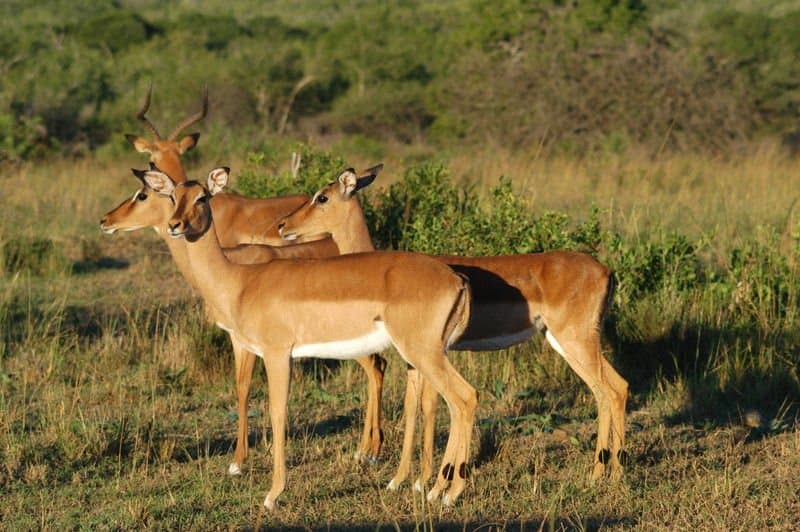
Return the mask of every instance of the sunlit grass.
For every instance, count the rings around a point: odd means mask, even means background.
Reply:
[[[480,393],[472,478],[462,500],[452,510],[429,504],[408,488],[396,494],[383,490],[399,458],[405,366],[390,352],[385,395],[385,462],[370,467],[352,463],[366,390],[360,370],[353,364],[295,364],[290,404],[289,485],[276,515],[259,509],[272,474],[264,370],[258,366],[251,397],[251,454],[245,476],[231,479],[224,474],[233,449],[235,414],[232,362],[226,339],[205,323],[200,304],[179,276],[153,232],[102,236],[96,228],[101,214],[132,194],[137,182],[121,169],[141,163],[132,157],[124,161],[85,160],[24,167],[1,180],[0,245],[18,237],[52,239],[55,260],[40,271],[4,271],[0,280],[0,515],[7,528],[230,528],[300,526],[343,528],[445,527],[474,529],[482,525],[532,529],[787,529],[796,524],[800,435],[796,423],[798,397],[796,283],[787,289],[789,303],[781,313],[770,298],[768,267],[752,270],[751,284],[728,293],[712,283],[688,291],[669,286],[635,300],[621,293],[609,318],[606,352],[632,384],[628,446],[633,461],[621,486],[588,484],[596,416],[593,396],[555,352],[539,340],[498,353],[452,353],[452,361]],[[513,178],[516,189],[529,196],[535,209],[562,210],[580,220],[593,202],[603,209],[603,223],[631,239],[657,237],[670,229],[713,242],[703,253],[724,272],[731,249],[762,236],[760,225],[783,235],[797,227],[792,183],[797,164],[769,145],[732,160],[637,154],[582,161],[531,159],[501,151],[449,156],[453,177],[474,179],[488,187],[502,174]],[[446,407],[439,406],[436,447],[441,452],[447,429]],[[386,184],[402,176],[402,156],[397,156],[394,169],[387,165]],[[781,242],[762,239],[773,257],[782,254]],[[752,426],[753,410],[761,421]]]

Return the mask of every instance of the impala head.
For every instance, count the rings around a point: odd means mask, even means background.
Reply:
[[[197,181],[188,181],[176,183],[170,176],[158,170],[140,171],[133,172],[146,182],[148,187],[160,195],[169,198],[173,211],[167,223],[167,230],[169,235],[175,238],[184,237],[190,242],[194,242],[209,230],[212,220],[211,209],[209,203],[210,197],[221,191],[227,183],[229,175],[229,167],[220,167],[212,170],[209,174],[205,185]]]
[[[207,87],[204,92],[201,111],[187,118],[165,139],[161,137],[156,128],[146,116],[150,106],[152,87],[148,91],[143,107],[136,115],[136,118],[142,122],[149,129],[153,136],[153,141],[135,135],[127,134],[126,137],[136,150],[150,155],[150,162],[180,181],[186,181],[186,176],[180,161],[180,155],[192,149],[197,143],[200,133],[195,133],[176,140],[181,131],[198,122],[206,116],[208,109],[208,94]]]
[[[382,163],[358,174],[351,168],[344,171],[339,177],[337,181],[324,187],[315,193],[311,199],[297,210],[282,220],[279,225],[279,233],[285,240],[294,240],[299,238],[310,239],[330,234],[335,228],[344,226],[354,209],[360,210],[360,204],[355,193],[359,190],[371,184],[383,167]]]
[[[139,170],[133,170],[134,175],[141,181],[141,185],[132,196],[104,215],[100,222],[100,230],[108,234],[118,231],[132,231],[143,228],[153,227],[157,228],[165,224],[169,219],[173,211],[173,205],[169,198],[155,193],[146,183],[143,178],[145,171]],[[155,165],[151,165],[151,170],[155,169]]]

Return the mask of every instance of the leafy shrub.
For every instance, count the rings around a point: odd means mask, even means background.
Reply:
[[[363,203],[372,235],[379,249],[401,249],[436,254],[463,254],[479,256],[536,252],[557,249],[576,249],[594,251],[598,249],[601,238],[597,211],[593,211],[591,220],[575,229],[570,229],[571,219],[565,214],[548,211],[536,216],[528,203],[514,192],[512,180],[503,178],[491,191],[487,202],[483,203],[474,187],[467,183],[459,185],[453,182],[446,168],[440,164],[427,164],[409,168],[403,178],[373,199]]]
[[[276,16],[265,16],[259,15],[249,20],[245,25],[247,31],[250,35],[263,41],[273,43],[290,39],[304,39],[309,37],[309,32],[303,29],[290,26],[284,23],[280,17]]]
[[[156,27],[149,23],[136,13],[128,10],[117,10],[98,15],[81,24],[77,32],[78,38],[88,46],[96,48],[106,48],[113,53],[121,51],[131,46],[144,42],[151,36],[159,31]]]
[[[225,15],[209,15],[199,12],[188,12],[181,15],[174,27],[179,30],[186,31],[199,38],[206,49],[211,50],[223,50],[231,41],[240,36],[248,35],[247,30],[241,27],[234,17]]]
[[[695,247],[685,236],[675,232],[664,234],[659,240],[649,240],[642,242],[633,242],[623,239],[618,235],[612,236],[608,242],[608,261],[618,279],[620,292],[630,298],[635,298],[668,287],[680,290],[695,287],[699,281],[700,263],[695,253]]]
[[[0,113],[0,162],[7,161],[18,161],[32,158],[43,153],[47,146],[46,131],[42,124],[41,118],[37,116],[29,117],[7,113]]]
[[[641,0],[583,0],[575,4],[575,19],[584,27],[590,31],[595,32],[609,31],[619,34],[626,32],[634,25],[643,21],[646,13],[646,4]]]
[[[733,303],[737,306],[739,313],[756,319],[767,320],[783,317],[796,310],[798,293],[798,284],[796,273],[789,263],[787,257],[778,251],[778,233],[762,229],[762,238],[732,249],[729,259],[729,280]]]
[[[340,156],[324,151],[315,149],[305,144],[295,144],[286,149],[278,149],[248,153],[248,162],[236,181],[236,187],[242,194],[255,197],[267,197],[305,192],[310,194],[327,184],[335,181],[339,174],[348,167]],[[279,158],[287,162],[293,152],[301,158],[296,179],[290,171],[280,171]]]

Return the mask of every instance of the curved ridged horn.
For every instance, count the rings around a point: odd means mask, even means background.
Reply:
[[[195,123],[203,119],[207,115],[208,107],[208,88],[206,84],[204,92],[201,111],[189,117],[183,122],[169,135],[168,140],[174,140],[180,132]]]
[[[158,132],[154,125],[149,121],[145,115],[149,109],[151,100],[152,86],[152,82],[148,89],[148,90],[144,104],[141,110],[136,114],[136,118],[144,123],[153,134],[156,140],[161,140],[161,137]]]

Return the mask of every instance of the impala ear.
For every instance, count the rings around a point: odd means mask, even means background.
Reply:
[[[157,170],[151,170],[145,171],[137,170],[133,170],[134,175],[141,179],[149,188],[160,194],[170,196],[175,188],[175,184],[170,177],[166,174]]]
[[[126,134],[125,136],[127,140],[131,143],[136,150],[141,153],[146,153],[150,154],[154,151],[157,151],[155,146],[147,140],[141,137],[130,134]]]
[[[207,187],[212,196],[220,192],[226,185],[228,181],[230,170],[228,167],[219,167],[210,171],[207,180]]]
[[[194,133],[184,137],[178,142],[179,149],[179,153],[182,154],[190,150],[196,146],[200,135],[200,133]]]
[[[383,168],[384,164],[380,164],[363,171],[360,176],[358,176],[355,189],[354,189],[353,193],[371,184]]]
[[[338,180],[340,187],[340,193],[345,197],[349,197],[357,190],[357,181],[358,179],[353,168],[346,169],[339,177]]]

